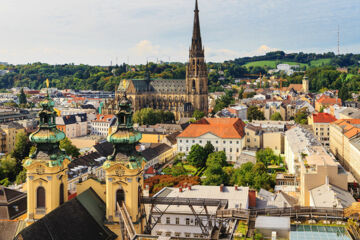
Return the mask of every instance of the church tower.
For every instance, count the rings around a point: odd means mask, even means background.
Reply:
[[[192,110],[198,110],[203,111],[206,115],[208,112],[208,82],[207,67],[205,62],[204,53],[204,49],[202,45],[202,41],[201,37],[199,15],[198,5],[198,1],[196,0],[194,14],[194,21],[192,41],[191,46],[189,52],[189,62],[187,66],[186,73],[186,89],[189,100],[192,104]]]
[[[54,109],[54,102],[47,93],[46,99],[41,104],[42,109],[39,113],[40,122],[39,129],[30,135],[29,140],[36,145],[36,150],[23,162],[23,166],[27,171],[27,178],[26,182],[27,192],[27,218],[26,220],[28,225],[39,219],[56,208],[68,199],[68,193],[67,188],[68,184],[67,179],[67,167],[70,162],[70,158],[59,147],[60,141],[65,138],[65,134],[56,128],[55,117],[56,119],[56,113]],[[47,80],[47,86],[49,85]]]
[[[309,81],[306,75],[305,74],[302,81],[302,86],[304,94],[305,93],[309,93]]]
[[[113,154],[109,156],[107,161],[103,163],[103,167],[106,172],[106,217],[109,223],[121,223],[122,219],[120,217],[119,212],[127,211],[134,226],[137,233],[142,233],[145,223],[145,210],[140,201],[144,184],[143,172],[146,162],[139,152],[136,151],[136,147],[142,137],[141,133],[134,131],[132,119],[133,113],[131,104],[124,91],[124,94],[119,102],[119,109],[116,114],[117,118],[117,126],[115,131],[107,136],[107,140],[113,144],[114,148]]]

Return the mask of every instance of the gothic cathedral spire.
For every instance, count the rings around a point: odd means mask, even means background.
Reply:
[[[198,110],[204,112],[206,116],[208,112],[208,79],[207,68],[204,56],[204,49],[202,43],[200,28],[199,12],[198,5],[198,1],[196,0],[195,4],[193,32],[192,41],[189,53],[189,63],[186,70],[186,85],[188,97],[188,102],[192,105],[184,109],[189,112],[191,117],[193,111]]]
[[[194,22],[193,31],[192,42],[190,52],[190,57],[204,57],[204,53],[202,45],[201,35],[200,28],[199,14],[198,5],[198,1],[196,0],[195,4],[194,17]]]

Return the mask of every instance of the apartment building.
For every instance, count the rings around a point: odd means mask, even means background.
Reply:
[[[164,205],[158,205],[159,209],[162,210],[168,209],[162,216],[158,211],[153,210],[153,215],[155,219],[160,218],[152,231],[152,235],[165,237],[198,238],[205,237],[200,227],[200,223],[189,206],[181,206],[173,205],[168,207]],[[200,196],[204,199],[220,199],[228,201],[228,208],[232,209],[233,208],[248,209],[249,205],[249,187],[244,187],[210,186],[197,185],[193,186],[189,186],[182,188],[165,187],[153,197],[187,198],[199,198]],[[201,222],[204,226],[210,226],[208,229],[210,233],[216,225],[217,227],[219,223],[218,223],[212,219],[207,218],[206,213],[202,207],[196,207],[195,205],[194,210],[198,212],[198,216]],[[217,207],[207,207],[207,212],[212,215],[216,213]]]
[[[360,180],[360,123],[360,119],[340,119],[330,124],[330,149],[333,154],[339,159],[343,166],[351,172],[357,180]]]
[[[92,135],[107,136],[112,125],[114,125],[116,121],[116,117],[114,115],[110,115],[98,114],[96,117],[96,119],[91,121],[91,133]]]
[[[74,138],[78,137],[85,136],[88,134],[88,125],[87,116],[85,113],[81,113],[83,114],[69,115],[58,117],[56,118],[56,122],[57,128],[64,132],[68,138]]]
[[[330,113],[314,113],[308,116],[308,124],[311,125],[316,136],[323,146],[329,148],[330,142],[330,123],[335,121],[337,120],[334,116],[329,114]]]
[[[342,106],[342,102],[340,98],[332,98],[324,94],[320,98],[315,101],[315,109],[317,112],[321,112],[321,109],[324,109],[334,105]]]
[[[192,146],[196,144],[203,146],[205,146],[208,141],[214,146],[215,151],[224,151],[227,157],[227,161],[234,162],[240,159],[241,152],[244,145],[243,140],[244,142],[245,130],[244,132],[245,123],[241,119],[237,118],[204,118],[190,125],[181,133],[177,137],[177,142],[178,152],[181,152],[187,154],[190,152]]]
[[[15,146],[16,139],[16,135],[20,132],[25,132],[25,128],[19,124],[15,122],[11,122],[6,124],[1,124],[0,127],[1,128],[3,132],[2,133],[3,137],[5,134],[5,143],[3,140],[1,141],[5,144],[1,144],[6,146],[2,146],[3,151],[4,149],[4,153],[11,153],[13,150]]]

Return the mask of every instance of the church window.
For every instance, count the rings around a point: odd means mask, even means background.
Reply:
[[[59,192],[60,196],[60,200],[59,201],[60,205],[64,203],[64,184],[62,183],[61,182]]]
[[[119,204],[120,208],[122,204],[125,200],[125,193],[123,189],[120,189],[116,191],[116,204]]]
[[[37,208],[45,208],[45,191],[44,187],[39,187],[37,188],[37,192],[36,196],[37,198],[36,200],[37,204]]]
[[[194,90],[196,85],[195,83],[195,80],[193,80],[192,87]]]

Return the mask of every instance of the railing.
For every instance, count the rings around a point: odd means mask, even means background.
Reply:
[[[121,208],[118,202],[117,205],[117,206],[120,219],[120,224],[122,224],[123,223],[126,230],[126,232],[122,230],[123,238],[124,239],[126,235],[129,238],[127,239],[132,239],[136,234],[136,232],[129,214],[124,203],[122,201],[121,206]]]
[[[146,204],[170,205],[182,205],[203,206],[227,206],[228,202],[227,200],[221,199],[212,199],[192,198],[180,198],[160,197],[153,197],[155,198],[149,197],[142,197],[141,202],[141,203]]]
[[[216,214],[217,218],[227,218],[246,219],[258,216],[288,216],[292,217],[307,216],[321,216],[339,218],[345,218],[344,211],[343,209],[331,208],[325,208],[303,207],[294,207],[290,208],[279,208],[257,209],[252,209],[248,210],[244,209],[234,209],[218,210]]]

